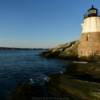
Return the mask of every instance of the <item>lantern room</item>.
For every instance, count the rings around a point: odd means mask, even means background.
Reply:
[[[95,16],[99,16],[98,11],[99,10],[92,5],[92,7],[88,10],[84,16],[84,18],[92,17]]]

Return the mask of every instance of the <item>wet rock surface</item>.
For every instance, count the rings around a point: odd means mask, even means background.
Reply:
[[[49,76],[49,79],[48,83],[47,80],[44,85],[40,86],[41,85],[34,86],[31,84],[27,84],[18,86],[12,94],[11,99],[9,100],[35,100],[37,97],[39,100],[43,100],[41,99],[46,98],[46,100],[54,100],[58,98],[61,98],[65,100],[100,100],[100,63],[79,63],[73,62],[69,64],[70,65],[64,68],[66,69],[63,73],[59,73],[54,75]]]
[[[64,95],[65,97],[65,95],[70,97],[70,100],[100,100],[100,84],[95,82],[91,82],[83,80],[77,79],[74,77],[66,75],[59,75],[61,76],[56,76],[52,77],[51,81],[49,83],[49,92],[50,92],[56,95],[56,96],[58,95],[62,95],[60,96]]]
[[[82,78],[83,77],[85,79],[89,80],[98,81],[99,83],[100,79],[100,63],[97,63],[91,62],[89,63],[71,63],[69,67],[67,67],[66,74],[70,74],[69,75],[78,77]]]

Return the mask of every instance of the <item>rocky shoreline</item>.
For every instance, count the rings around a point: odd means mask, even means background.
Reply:
[[[80,41],[74,41],[72,42],[60,45],[54,48],[48,50],[42,53],[42,57],[43,56],[47,58],[63,58],[64,59],[69,58],[73,59],[71,58],[76,58],[74,59],[78,58],[78,54],[77,49],[79,42]]]
[[[65,72],[62,74],[60,74],[52,76],[51,80],[50,80],[48,87],[49,85],[49,91],[51,91],[53,93],[58,92],[55,95],[59,93],[60,96],[62,96],[62,94],[65,94],[70,96],[72,98],[68,100],[100,100],[100,64],[98,63],[87,63],[81,64],[77,63],[73,63],[68,67],[67,67]]]
[[[79,41],[78,39],[77,41],[73,41],[69,43],[61,44],[63,45],[58,45],[58,46],[47,50],[41,54],[41,55],[46,58],[50,58],[65,59],[70,60],[81,61],[94,62],[98,62],[100,60],[100,56],[99,55],[91,56],[86,57],[86,56],[79,57],[78,54],[78,47],[80,42]]]
[[[62,45],[59,46],[55,48],[47,50],[47,51],[42,53],[42,56],[46,58],[57,58],[70,60],[70,64],[69,62],[68,66],[64,66],[65,70],[60,72],[57,74],[49,76],[49,79],[45,80],[45,81],[44,85],[39,85],[27,84],[21,85],[14,90],[16,91],[13,92],[11,97],[10,100],[35,100],[36,98],[40,100],[43,100],[43,98],[46,98],[46,100],[56,100],[53,98],[61,98],[65,100],[100,100],[100,62],[95,62],[95,60],[89,59],[78,59],[77,48],[77,47],[79,43],[78,41],[76,41]],[[85,62],[79,62],[81,61],[87,61]]]
[[[18,86],[15,91],[14,91],[12,95],[12,99],[9,100],[35,100],[35,98],[42,100],[44,98],[46,98],[46,100],[49,100],[51,97],[52,99],[56,97],[57,98],[67,98],[64,100],[100,100],[100,63],[76,63],[72,62],[67,66],[65,66],[65,71],[61,72],[60,72],[57,74],[56,74],[49,76],[49,80],[46,80],[44,84],[45,85],[40,85],[26,84]],[[41,97],[42,99],[40,99]]]

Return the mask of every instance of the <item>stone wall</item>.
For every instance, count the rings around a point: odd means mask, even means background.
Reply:
[[[86,57],[98,55],[100,55],[100,32],[93,32],[89,33],[86,33],[82,34],[79,44],[78,49],[78,53],[79,57],[85,56]]]

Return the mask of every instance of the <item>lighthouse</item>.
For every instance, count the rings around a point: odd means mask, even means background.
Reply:
[[[98,9],[96,8],[92,5],[92,6],[91,8],[87,10],[86,14],[84,15],[84,19],[82,25],[81,37],[79,41],[78,52],[78,56],[81,57],[87,57],[100,56],[100,17]]]

